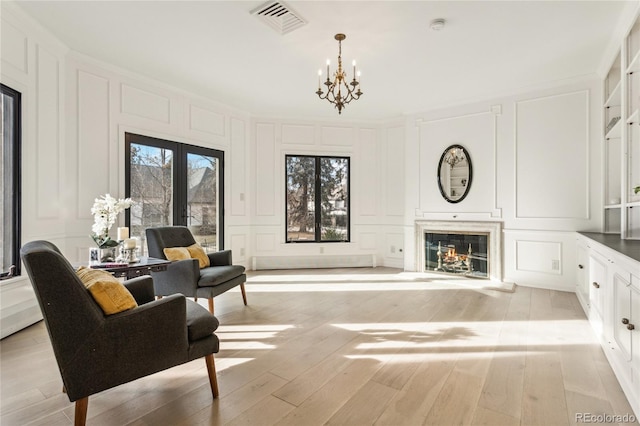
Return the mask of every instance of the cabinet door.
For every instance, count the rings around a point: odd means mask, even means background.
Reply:
[[[592,250],[589,255],[589,281],[590,319],[594,320],[602,326],[604,301],[607,284],[607,260],[600,254]],[[594,313],[598,318],[593,318]]]
[[[629,287],[631,298],[631,317],[630,322],[632,330],[628,331],[631,337],[632,359],[632,381],[635,388],[636,395],[640,396],[640,277],[632,276],[632,286]]]
[[[576,292],[584,306],[589,303],[589,292],[588,269],[588,248],[584,244],[579,242],[577,246],[577,271]]]
[[[631,321],[631,296],[630,283],[625,277],[616,271],[613,275],[614,309],[613,318],[613,326],[614,338],[624,359],[627,361],[631,360],[632,348],[632,338],[631,333],[627,328]]]

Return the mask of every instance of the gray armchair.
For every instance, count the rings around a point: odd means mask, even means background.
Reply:
[[[41,309],[62,378],[64,389],[70,401],[75,403],[75,425],[85,425],[89,396],[102,391],[201,357],[205,358],[209,376],[209,382],[214,399],[219,396],[213,354],[219,351],[219,341],[214,332],[219,325],[218,320],[204,308],[181,295],[175,295],[154,301],[153,282],[149,276],[132,279],[124,283],[138,304],[136,308],[106,316],[85,287],[70,264],[52,243],[44,241],[34,241],[24,245],[20,251]]]
[[[208,299],[209,310],[213,315],[214,309],[213,298],[236,286],[240,286],[243,301],[246,306],[247,301],[244,283],[246,282],[245,268],[240,265],[232,265],[232,250],[225,250],[207,254],[211,266],[200,269],[197,259],[180,260],[171,263],[165,271],[151,273],[154,281],[155,295],[162,296],[178,293],[188,297],[203,297]],[[183,247],[188,247],[196,243],[195,239],[187,227],[181,226],[170,226],[150,228],[146,229],[147,244],[150,257],[165,259],[164,248]]]

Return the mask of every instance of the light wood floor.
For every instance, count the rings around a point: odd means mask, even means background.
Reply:
[[[471,280],[403,273],[393,268],[254,272],[246,286],[249,306],[243,306],[239,291],[232,291],[216,298],[216,313],[220,321],[221,351],[216,357],[221,398],[212,401],[204,360],[198,360],[89,397],[88,425],[317,425],[326,424],[371,425],[469,424],[504,425],[576,425],[576,413],[633,414],[574,294],[519,287],[513,293],[483,289]],[[61,391],[62,384],[43,322],[0,341],[1,425],[70,425],[74,407]]]

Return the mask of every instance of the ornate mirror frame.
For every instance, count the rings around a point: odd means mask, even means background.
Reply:
[[[437,171],[438,187],[443,198],[450,203],[458,203],[465,199],[469,192],[472,181],[472,164],[470,156],[467,150],[462,145],[454,144],[445,149],[440,159]]]

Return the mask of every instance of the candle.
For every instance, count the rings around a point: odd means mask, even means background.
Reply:
[[[320,91],[321,87],[321,79],[322,71],[320,68],[318,71],[318,88]]]
[[[136,239],[130,238],[126,238],[123,243],[124,249],[135,249],[137,244]]]
[[[328,58],[326,62],[327,68],[327,77],[329,80],[330,69],[329,71],[330,61]]]
[[[127,227],[118,227],[117,230],[117,239],[118,241],[122,241],[128,238],[129,238],[129,228]]]
[[[356,62],[354,59],[352,63],[353,67],[353,73],[354,79],[355,81],[356,73]]]

